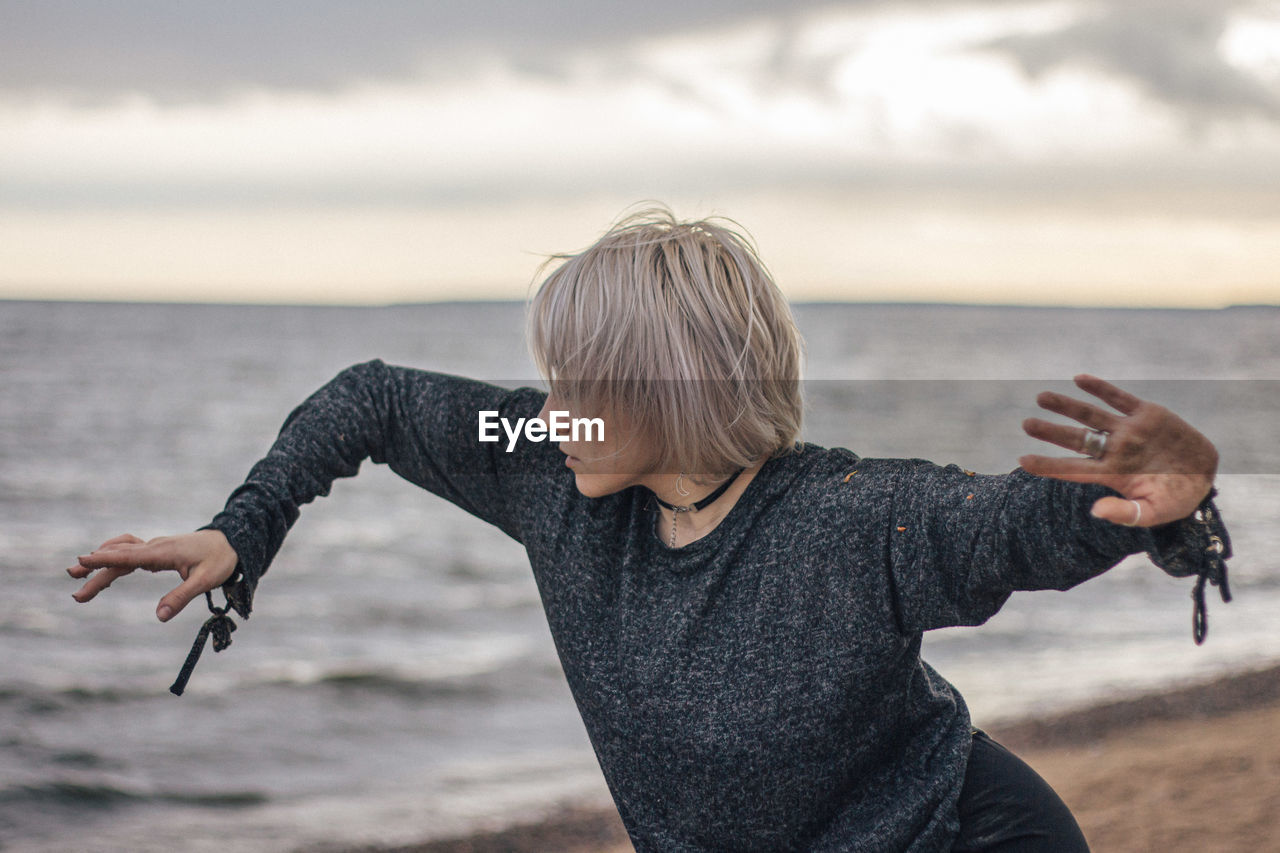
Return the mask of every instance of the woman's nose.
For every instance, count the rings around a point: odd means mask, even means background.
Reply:
[[[563,409],[563,407],[553,395],[548,394],[537,416],[540,420],[549,421],[550,412]]]

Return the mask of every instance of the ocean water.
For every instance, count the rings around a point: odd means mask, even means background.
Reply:
[[[561,800],[607,801],[607,793],[562,677],[521,547],[461,511],[372,465],[307,509],[260,588],[252,620],[242,621],[229,651],[207,650],[183,699],[167,692],[204,615],[196,605],[165,626],[154,621],[155,601],[175,583],[168,576],[129,576],[85,606],[69,596],[79,586],[61,571],[102,541],[124,531],[147,537],[194,529],[207,522],[269,443],[289,410],[343,367],[372,357],[515,385],[536,380],[521,339],[522,305],[475,303],[368,308],[255,307],[0,302],[0,737],[0,849],[7,851],[274,851],[406,842],[535,815]],[[1217,442],[1222,452],[1219,502],[1234,537],[1231,605],[1210,591],[1210,636],[1204,647],[1191,643],[1189,581],[1169,578],[1138,556],[1069,593],[1019,593],[985,627],[935,632],[926,638],[925,658],[961,688],[980,724],[1280,660],[1280,309],[1260,307],[1207,312],[802,304],[796,312],[807,341],[808,440],[873,456],[919,456],[983,471],[1008,471],[1035,444],[1018,429],[1041,388],[1067,389],[1074,372],[1098,372],[1178,411]]]

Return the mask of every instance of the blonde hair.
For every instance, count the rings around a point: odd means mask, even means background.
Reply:
[[[562,262],[544,279],[529,308],[527,334],[532,355],[554,396],[588,413],[618,412],[655,447],[654,469],[719,478],[793,448],[803,419],[799,375],[803,347],[790,308],[739,225],[726,219],[679,222],[667,207],[641,210],[620,220],[599,241],[581,253],[552,256],[547,263]]]

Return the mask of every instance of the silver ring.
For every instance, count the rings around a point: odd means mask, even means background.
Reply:
[[[1142,514],[1141,504],[1136,500],[1130,499],[1130,502],[1134,505],[1136,512],[1135,518],[1132,522],[1126,523],[1122,526],[1135,527],[1141,522]]]
[[[1090,429],[1085,431],[1081,445],[1080,452],[1093,458],[1099,459],[1104,455],[1106,447],[1108,434],[1106,431]]]

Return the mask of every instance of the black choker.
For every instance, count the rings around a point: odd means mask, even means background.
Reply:
[[[660,505],[676,513],[695,511],[700,511],[723,495],[745,469],[739,469],[713,492],[701,500],[691,505],[676,505],[665,501],[654,492],[653,496]]]

